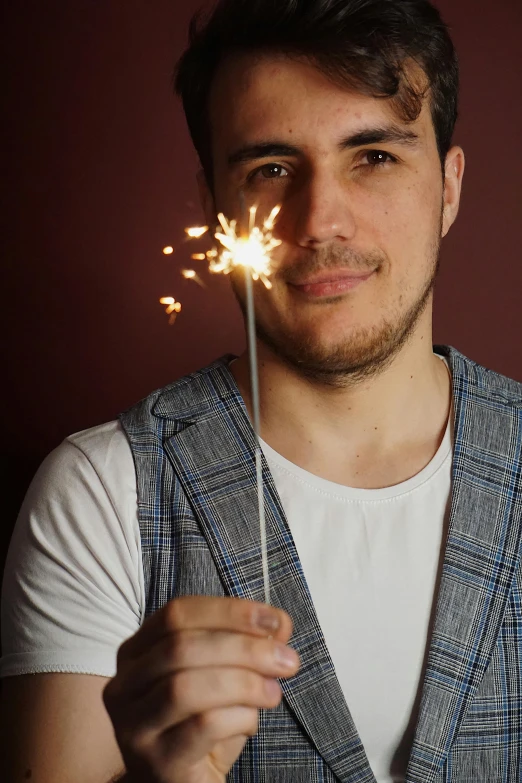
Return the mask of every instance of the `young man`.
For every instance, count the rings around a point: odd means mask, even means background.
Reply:
[[[264,215],[281,203],[272,291],[256,285],[265,494],[272,607],[264,607],[247,356],[225,359],[150,396],[115,422],[70,437],[44,464],[31,487],[15,531],[4,584],[4,688],[11,781],[104,783],[125,766],[125,780],[147,783],[213,783],[229,781],[385,783],[511,783],[522,778],[522,654],[519,543],[522,518],[522,385],[480,367],[452,348],[432,345],[432,306],[440,243],[457,217],[464,167],[464,152],[451,144],[457,109],[458,69],[450,38],[435,9],[423,0],[223,0],[203,27],[195,29],[176,78],[203,169],[200,184],[208,221],[215,225],[217,211],[239,218],[241,198]],[[233,286],[243,308],[243,280],[235,276]]]

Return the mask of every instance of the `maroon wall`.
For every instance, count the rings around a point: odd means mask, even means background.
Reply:
[[[179,104],[171,95],[169,81],[173,62],[184,46],[188,19],[198,0],[103,0],[15,0],[5,5],[8,100],[6,196],[2,214],[6,244],[3,260],[2,332],[5,344],[2,420],[3,444],[3,538],[6,543],[22,493],[37,464],[65,435],[113,418],[117,413],[152,390],[224,353],[242,348],[241,321],[224,279],[213,277],[211,289],[203,290],[181,279],[178,272],[190,251],[186,245],[175,260],[164,258],[160,248],[181,239],[185,225],[201,222],[194,179],[196,164]],[[522,11],[520,0],[444,0],[440,5],[452,27],[461,58],[463,80],[461,114],[456,140],[464,146],[468,160],[461,217],[443,246],[443,266],[436,301],[435,339],[452,344],[485,365],[522,381],[521,315],[522,261],[519,247],[522,204],[522,112],[520,99]],[[185,310],[171,330],[157,298],[172,293],[183,302]]]

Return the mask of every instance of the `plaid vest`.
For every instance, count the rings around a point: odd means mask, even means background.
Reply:
[[[451,511],[434,624],[422,686],[422,695],[406,779],[407,783],[513,783],[522,779],[522,577],[520,567],[520,541],[522,521],[522,385],[477,365],[451,347],[435,346],[434,351],[447,357],[452,372],[455,416]],[[175,597],[196,594],[263,600],[263,589],[254,461],[255,438],[244,404],[225,358],[152,394],[120,417],[133,453],[137,476],[139,516],[144,567],[147,617]],[[291,642],[301,657],[302,667],[296,676],[282,683],[284,697],[278,709],[261,711],[258,735],[250,739],[227,779],[233,783],[376,783],[334,670],[273,479],[265,460],[264,479],[272,602],[292,615],[295,627]]]

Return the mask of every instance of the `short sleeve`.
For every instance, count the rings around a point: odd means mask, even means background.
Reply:
[[[0,662],[0,676],[42,672],[74,672],[114,677],[118,646],[138,630],[144,616],[144,590],[136,494],[136,476],[130,447],[118,422],[112,422],[70,437],[46,458],[32,482],[17,520],[8,552],[2,588],[2,658]]]

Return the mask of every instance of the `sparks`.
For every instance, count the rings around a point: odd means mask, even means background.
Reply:
[[[281,210],[281,205],[277,205],[272,211],[267,219],[264,223],[265,230],[270,232],[274,229],[275,220],[279,214]]]
[[[255,225],[257,212],[257,207],[252,207],[249,211],[249,231],[247,236],[242,236],[238,229],[237,220],[228,221],[222,212],[217,216],[222,229],[216,233],[215,237],[224,249],[210,257],[210,272],[228,274],[238,267],[249,270],[254,280],[261,280],[267,288],[271,288],[272,284],[268,278],[272,270],[271,252],[281,244],[281,240],[275,239],[272,234],[275,219],[281,209],[277,206],[272,212],[261,228]]]
[[[172,246],[168,246],[164,248],[163,249],[163,254],[168,255],[170,255],[174,253],[174,249]]]
[[[204,234],[208,232],[209,228],[208,226],[196,227],[184,229],[189,238],[201,238]]]
[[[176,301],[173,297],[163,297],[159,300],[162,305],[166,306],[166,314],[170,316],[169,321],[169,325],[173,325],[175,321],[177,316],[181,311],[182,307],[181,303]]]
[[[185,279],[190,280],[198,284],[201,288],[206,288],[206,287],[203,281],[200,277],[195,270],[188,269],[184,269],[181,273]]]

